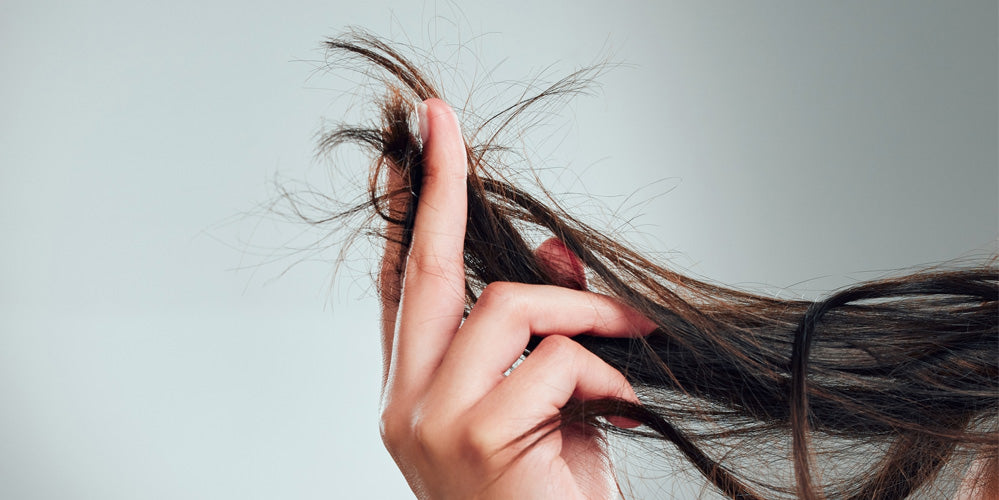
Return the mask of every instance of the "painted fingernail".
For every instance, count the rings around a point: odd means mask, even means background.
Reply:
[[[427,105],[423,102],[418,102],[416,105],[417,117],[419,128],[419,134],[422,145],[426,145],[429,134],[429,123],[427,119]]]

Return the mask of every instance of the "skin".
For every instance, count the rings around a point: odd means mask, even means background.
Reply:
[[[999,497],[999,465],[995,456],[980,455],[973,463],[961,484],[953,500],[993,500]]]
[[[587,399],[610,397],[638,401],[624,376],[569,338],[582,333],[619,337],[646,335],[656,327],[650,320],[608,297],[586,291],[585,275],[580,261],[556,239],[545,241],[535,253],[561,287],[505,283],[489,284],[464,322],[464,284],[463,247],[466,213],[466,154],[456,116],[442,100],[430,99],[420,113],[425,165],[411,248],[405,262],[398,262],[399,248],[389,242],[382,261],[379,287],[382,305],[383,380],[381,430],[384,443],[419,499],[578,499],[612,498],[619,494],[601,436],[585,428],[562,429],[541,438],[544,431],[528,434],[537,424],[553,416],[570,398]],[[978,459],[961,485],[955,499],[999,498],[995,458]],[[508,377],[503,375],[522,353],[532,334],[546,338]],[[403,195],[391,200],[389,209],[398,215],[408,202]],[[402,186],[399,176],[390,172],[389,190]],[[634,422],[616,420],[615,425],[632,426]]]
[[[609,498],[618,494],[601,436],[587,429],[562,429],[540,439],[541,432],[516,440],[553,415],[571,398],[586,399],[609,397],[638,401],[624,376],[569,338],[580,333],[624,337],[648,334],[656,327],[651,321],[608,297],[586,291],[582,267],[556,239],[545,243],[536,251],[543,264],[560,275],[558,281],[574,288],[506,283],[489,284],[463,323],[464,297],[463,245],[466,214],[466,154],[456,116],[444,102],[431,98],[421,112],[421,133],[424,143],[425,171],[408,258],[403,264],[394,260],[399,249],[391,244],[386,249],[380,280],[383,312],[382,333],[384,360],[381,430],[384,443],[417,496],[424,499],[515,498]],[[522,354],[532,334],[545,337],[540,344],[508,377],[503,374]],[[400,211],[406,198],[391,200],[390,210]]]

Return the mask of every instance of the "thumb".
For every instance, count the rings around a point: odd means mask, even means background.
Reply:
[[[578,290],[586,290],[587,286],[584,267],[580,259],[557,238],[550,238],[539,245],[534,252],[539,264],[552,278],[555,285]]]

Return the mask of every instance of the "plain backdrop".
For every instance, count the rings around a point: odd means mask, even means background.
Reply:
[[[334,282],[333,265],[342,236],[326,242],[319,253],[298,253],[324,234],[272,215],[263,208],[276,197],[275,183],[340,189],[364,175],[365,163],[357,151],[316,159],[316,134],[342,117],[371,119],[363,75],[338,67],[322,70],[321,40],[357,25],[440,61],[435,73],[449,87],[448,101],[482,114],[503,108],[522,83],[551,81],[601,59],[621,64],[602,75],[594,92],[537,117],[542,124],[514,144],[583,215],[696,275],[766,293],[818,296],[831,288],[908,267],[991,255],[999,229],[997,2],[600,2],[596,1],[416,2],[39,1],[5,0],[0,5],[0,499],[252,499],[405,498],[411,494],[377,436],[379,360],[376,307],[368,272],[378,250],[362,240]],[[696,488],[673,482],[672,466],[638,461],[632,480],[638,496],[686,498]]]

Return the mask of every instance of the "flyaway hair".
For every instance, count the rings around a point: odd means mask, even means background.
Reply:
[[[464,250],[467,308],[471,307],[486,284],[497,281],[555,285],[556,281],[534,255],[527,230],[555,236],[584,263],[591,291],[611,296],[651,318],[659,328],[647,337],[627,339],[579,336],[574,339],[624,374],[639,394],[641,406],[617,400],[572,401],[537,430],[582,423],[637,438],[666,441],[725,496],[741,499],[899,499],[940,493],[974,456],[995,460],[997,454],[999,397],[999,273],[994,260],[969,267],[930,270],[857,284],[816,301],[778,299],[711,284],[678,273],[587,226],[549,200],[542,199],[504,179],[503,144],[492,133],[483,143],[466,143],[468,163],[468,216]],[[348,215],[371,214],[370,222],[402,226],[402,253],[407,250],[422,182],[421,140],[413,135],[413,102],[442,96],[431,80],[387,43],[361,32],[326,41],[330,57],[376,73],[385,87],[379,119],[367,126],[341,126],[321,137],[322,151],[346,143],[359,144],[373,153],[367,202],[319,222],[339,221]],[[586,74],[576,74],[515,103],[486,121],[501,129],[526,109],[548,98],[578,92]],[[636,429],[618,429],[599,417],[623,416],[644,424]],[[402,215],[389,212],[389,197],[408,192],[408,206]],[[386,169],[396,169],[404,185],[391,191],[386,184]]]

